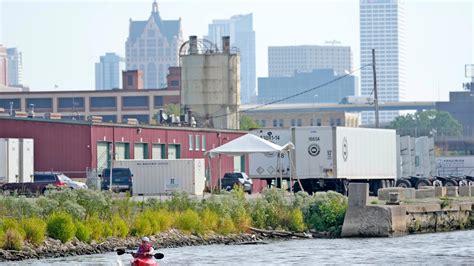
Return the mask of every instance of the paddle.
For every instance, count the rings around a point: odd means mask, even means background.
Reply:
[[[116,251],[117,255],[120,255],[118,256],[125,254],[133,254],[133,252],[128,252],[124,249],[117,249]],[[164,258],[164,254],[162,253],[155,253],[153,256],[154,258],[160,260],[158,259],[162,259]]]

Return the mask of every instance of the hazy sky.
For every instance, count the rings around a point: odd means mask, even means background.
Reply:
[[[106,52],[115,52],[125,56],[125,42],[128,35],[129,18],[136,20],[147,20],[151,11],[152,1],[44,1],[0,0],[0,43],[8,47],[17,47],[23,52],[24,82],[34,90],[53,90],[56,83],[60,90],[95,89],[94,63]],[[236,14],[253,13],[256,35],[257,77],[267,76],[267,47],[274,45],[296,45],[309,44],[320,45],[330,40],[337,40],[352,47],[355,69],[359,64],[359,0],[353,0],[251,0],[238,1],[232,0],[206,1],[201,0],[158,1],[160,13],[163,19],[182,19],[184,39],[189,35],[207,35],[207,25],[214,19],[228,18]],[[447,100],[449,90],[461,89],[461,83],[467,80],[464,76],[464,64],[474,63],[474,0],[454,1],[423,1],[405,0],[406,16],[406,63],[408,100]]]

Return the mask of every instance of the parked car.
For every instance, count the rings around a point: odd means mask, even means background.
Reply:
[[[68,187],[72,189],[88,189],[88,187],[85,183],[81,182],[75,181],[63,174],[60,174],[60,179],[67,184]]]
[[[4,195],[18,194],[19,195],[33,195],[44,194],[48,190],[48,186],[53,186],[57,188],[61,188],[68,187],[68,185],[64,175],[60,173],[52,172],[35,172],[33,178],[33,182],[19,183],[7,183],[2,185],[1,188]]]
[[[132,193],[132,179],[133,175],[129,168],[112,168],[112,190],[118,192],[127,191]],[[111,169],[107,168],[102,171],[102,174],[98,176],[101,177],[101,190],[109,190],[110,184],[110,170]]]
[[[253,183],[251,179],[243,172],[235,172],[233,173],[225,173],[225,174],[221,181],[221,189],[229,191],[233,189],[234,185],[242,186],[245,192],[251,194],[253,187]]]

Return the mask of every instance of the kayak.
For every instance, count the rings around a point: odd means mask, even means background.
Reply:
[[[164,255],[161,253],[156,253],[152,256],[145,256],[147,257],[140,256],[136,253],[128,251],[126,251],[123,249],[119,249],[116,251],[118,256],[125,254],[131,254],[134,258],[131,264],[133,266],[157,266],[158,264],[155,259],[159,260],[160,259],[164,258]]]

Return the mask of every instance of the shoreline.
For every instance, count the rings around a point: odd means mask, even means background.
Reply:
[[[130,237],[123,239],[114,237],[110,237],[102,242],[98,243],[94,241],[90,243],[81,242],[75,238],[65,243],[61,243],[61,241],[50,238],[45,239],[42,245],[36,246],[26,243],[21,251],[9,250],[0,249],[0,262],[6,262],[28,260],[53,258],[74,256],[100,254],[109,252],[113,252],[118,248],[134,249],[140,244],[140,237]],[[210,233],[204,236],[199,236],[190,234],[186,234],[174,229],[170,230],[150,237],[151,242],[156,245],[158,250],[161,248],[175,248],[189,246],[200,246],[222,244],[229,245],[253,242],[262,242],[272,240],[279,241],[299,238],[294,236],[284,236],[257,234],[244,233],[240,234],[231,234],[226,236]]]

